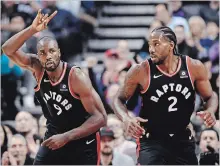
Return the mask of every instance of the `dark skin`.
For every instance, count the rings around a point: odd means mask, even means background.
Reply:
[[[149,67],[148,63],[144,62],[145,63],[138,64],[130,69],[127,74],[125,80],[124,84],[119,90],[114,100],[113,107],[114,111],[118,118],[124,122],[126,131],[127,133],[135,138],[140,138],[146,131],[140,126],[140,122],[147,122],[147,119],[143,119],[139,117],[134,118],[129,116],[125,104],[134,93],[135,90],[138,86],[140,90],[144,90],[146,85],[148,81],[149,71]],[[215,118],[214,113],[217,109],[218,104],[218,100],[217,95],[213,92],[209,81],[207,72],[204,66],[199,60],[189,59],[189,71],[190,69],[192,79],[195,89],[200,95],[205,102],[205,110],[197,114],[203,119],[206,126],[211,128],[216,122]],[[161,32],[152,32],[150,36],[149,43],[149,50],[152,62],[158,65],[158,67],[168,74],[173,74],[177,70],[179,63],[179,58],[173,54],[174,43],[167,38],[163,36]]]
[[[60,79],[63,69],[63,63],[60,59],[60,51],[56,41],[54,40],[43,40],[38,43],[37,47],[38,51],[38,55],[31,54],[27,54],[20,50],[21,47],[27,39],[29,39],[32,35],[45,29],[49,21],[56,15],[57,11],[56,11],[48,17],[48,14],[45,15],[41,14],[41,10],[39,10],[37,15],[31,26],[16,34],[6,41],[2,47],[2,49],[6,55],[18,65],[33,72],[37,81],[39,81],[42,72],[45,70],[52,82],[56,82]],[[79,96],[79,98],[87,112],[91,115],[81,126],[73,129],[67,132],[60,134],[54,135],[43,142],[42,145],[47,147],[53,150],[57,149],[65,145],[70,141],[79,139],[87,136],[97,131],[106,124],[107,116],[103,105],[100,98],[92,86],[90,81],[87,75],[83,73],[80,69],[75,69],[72,73],[69,78],[71,83],[71,87],[74,92]]]

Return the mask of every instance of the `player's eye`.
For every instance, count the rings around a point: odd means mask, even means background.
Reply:
[[[40,55],[44,55],[44,52],[42,51],[41,50]]]

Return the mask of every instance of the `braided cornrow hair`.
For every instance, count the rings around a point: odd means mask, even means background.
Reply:
[[[177,41],[175,33],[168,27],[167,26],[164,26],[156,28],[151,32],[162,32],[161,36],[162,35],[164,37],[168,38],[169,40],[174,42],[174,49],[173,51],[174,55],[180,55],[178,52],[177,45]]]

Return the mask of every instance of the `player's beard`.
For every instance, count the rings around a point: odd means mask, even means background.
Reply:
[[[164,60],[159,60],[159,61],[154,63],[155,62],[153,62],[155,65],[159,65],[163,64]]]
[[[162,58],[158,58],[158,61],[156,62],[151,61],[154,63],[152,64],[159,65],[163,64],[166,58],[167,57],[163,57],[163,60]]]
[[[48,67],[46,66],[46,62],[44,68],[45,68],[45,70],[49,71],[49,72],[52,72],[56,70],[60,63],[60,58],[57,59],[56,62],[53,62],[54,66],[53,67]],[[57,63],[56,63],[57,62]]]

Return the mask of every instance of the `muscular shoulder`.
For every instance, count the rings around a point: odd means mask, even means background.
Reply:
[[[76,67],[75,69],[74,67],[74,72],[72,72],[72,78],[73,76],[75,80],[83,83],[83,82],[87,81],[88,77],[89,76],[85,74],[81,69]]]
[[[206,79],[206,76],[208,79],[208,75],[207,70],[204,65],[200,60],[196,60],[196,59],[189,58],[189,62],[188,63],[190,71],[195,80]]]
[[[70,76],[69,80],[70,78],[71,85],[74,91],[79,94],[80,93],[83,91],[85,91],[91,88],[91,82],[87,74],[86,74],[79,68],[73,68],[75,69],[71,72]]]

